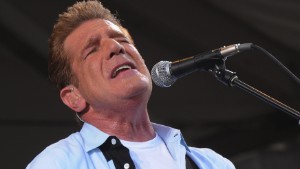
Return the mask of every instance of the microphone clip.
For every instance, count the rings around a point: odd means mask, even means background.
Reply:
[[[227,69],[226,70],[225,61],[224,64],[220,65],[215,65],[213,69],[209,70],[210,72],[214,74],[214,75],[220,82],[229,87],[234,87],[234,81],[238,79],[238,77],[236,73],[236,72],[231,71]]]

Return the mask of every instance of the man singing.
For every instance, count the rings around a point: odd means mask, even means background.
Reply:
[[[97,1],[83,1],[76,3],[65,12],[60,15],[57,22],[54,26],[49,42],[49,77],[57,86],[60,92],[60,96],[64,104],[71,108],[84,123],[81,130],[60,141],[49,146],[43,151],[28,165],[26,169],[137,169],[181,169],[190,168],[213,169],[235,169],[234,165],[227,159],[209,149],[192,148],[187,146],[179,130],[150,122],[147,106],[152,89],[151,77],[142,57],[137,50],[129,33],[112,14]]]

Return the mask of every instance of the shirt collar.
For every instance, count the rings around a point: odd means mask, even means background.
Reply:
[[[190,151],[189,148],[186,143],[180,131],[180,130],[163,125],[154,123],[153,124],[154,129],[157,133],[168,146],[168,143],[173,143],[180,142],[181,145],[184,146],[187,151]]]
[[[97,148],[105,142],[109,136],[109,135],[103,132],[92,125],[88,123],[85,122],[80,132],[81,135],[83,140],[83,146],[86,152],[87,152],[93,149]]]
[[[88,152],[93,149],[97,148],[105,142],[109,136],[109,135],[103,132],[92,125],[88,123],[85,122],[80,132],[81,135],[83,140],[83,146],[86,152]],[[154,123],[152,123],[154,129],[166,144],[171,143],[180,142],[180,144],[184,146],[188,151],[190,151],[180,131],[181,130],[176,129],[166,126]]]

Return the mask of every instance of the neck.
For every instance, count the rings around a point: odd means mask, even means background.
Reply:
[[[121,108],[117,110],[115,106],[113,109],[102,109],[97,111],[92,108],[86,113],[83,114],[82,119],[98,128],[100,130],[110,135],[114,135],[120,139],[128,141],[137,141],[135,142],[143,141],[147,141],[155,137],[155,133],[149,118],[147,110],[146,105],[140,105],[128,106],[131,104],[126,104],[126,107],[122,106],[117,106]]]

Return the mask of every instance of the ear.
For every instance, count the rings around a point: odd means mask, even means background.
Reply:
[[[81,112],[85,109],[87,104],[86,103],[85,99],[81,96],[79,90],[75,87],[72,85],[71,85],[64,87],[60,92],[60,96],[63,102],[63,103],[76,112]]]

